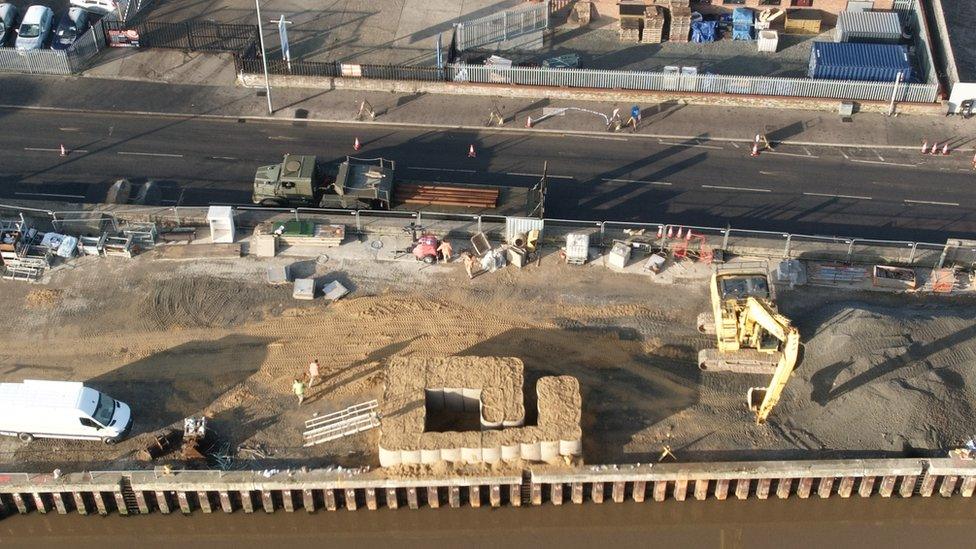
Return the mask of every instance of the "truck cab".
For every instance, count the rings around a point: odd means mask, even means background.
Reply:
[[[252,203],[267,206],[281,206],[292,205],[317,206],[319,197],[322,192],[322,175],[317,166],[316,157],[308,155],[295,155],[287,154],[281,163],[260,167],[256,170],[252,198]]]

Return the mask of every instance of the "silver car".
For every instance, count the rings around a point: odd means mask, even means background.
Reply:
[[[0,6],[0,47],[5,46],[10,40],[10,39],[13,34],[13,29],[17,16],[17,9],[13,4],[7,3],[2,3]]]
[[[53,21],[53,12],[49,7],[38,5],[34,5],[29,7],[25,14],[17,32],[18,36],[15,42],[15,48],[19,50],[33,50],[42,48],[50,35]]]

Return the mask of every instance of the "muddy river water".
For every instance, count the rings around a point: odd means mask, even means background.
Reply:
[[[275,549],[310,546],[323,547],[391,548],[517,547],[606,548],[635,547],[826,548],[976,547],[976,507],[972,500],[957,497],[949,499],[811,499],[683,502],[565,505],[559,508],[549,505],[536,508],[383,510],[350,512],[222,514],[184,516],[155,514],[141,517],[54,515],[11,516],[0,521],[0,547],[123,548],[166,547],[170,548],[221,547]]]

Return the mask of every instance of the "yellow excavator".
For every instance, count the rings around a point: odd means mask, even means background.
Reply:
[[[798,359],[800,338],[799,333],[788,318],[778,313],[773,298],[773,291],[768,278],[767,264],[754,262],[718,266],[710,280],[712,312],[699,315],[698,327],[701,332],[716,335],[718,348],[699,351],[699,367],[705,371],[723,371],[773,375],[768,387],[756,387],[749,389],[747,396],[749,408],[755,412],[758,425],[764,423],[777,403]]]

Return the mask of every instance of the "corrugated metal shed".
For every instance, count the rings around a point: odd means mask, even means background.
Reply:
[[[898,43],[901,39],[901,23],[897,13],[876,11],[844,11],[839,13],[835,31],[835,42],[848,42],[853,41],[862,42]]]
[[[540,230],[540,239],[544,226],[544,221],[536,218],[514,217],[506,217],[506,222],[505,241],[512,244],[515,236],[528,233],[532,230]]]
[[[822,79],[872,81],[894,82],[898,74],[902,73],[902,82],[912,81],[912,68],[907,47],[900,45],[849,43],[814,42],[810,53],[808,77]]]

